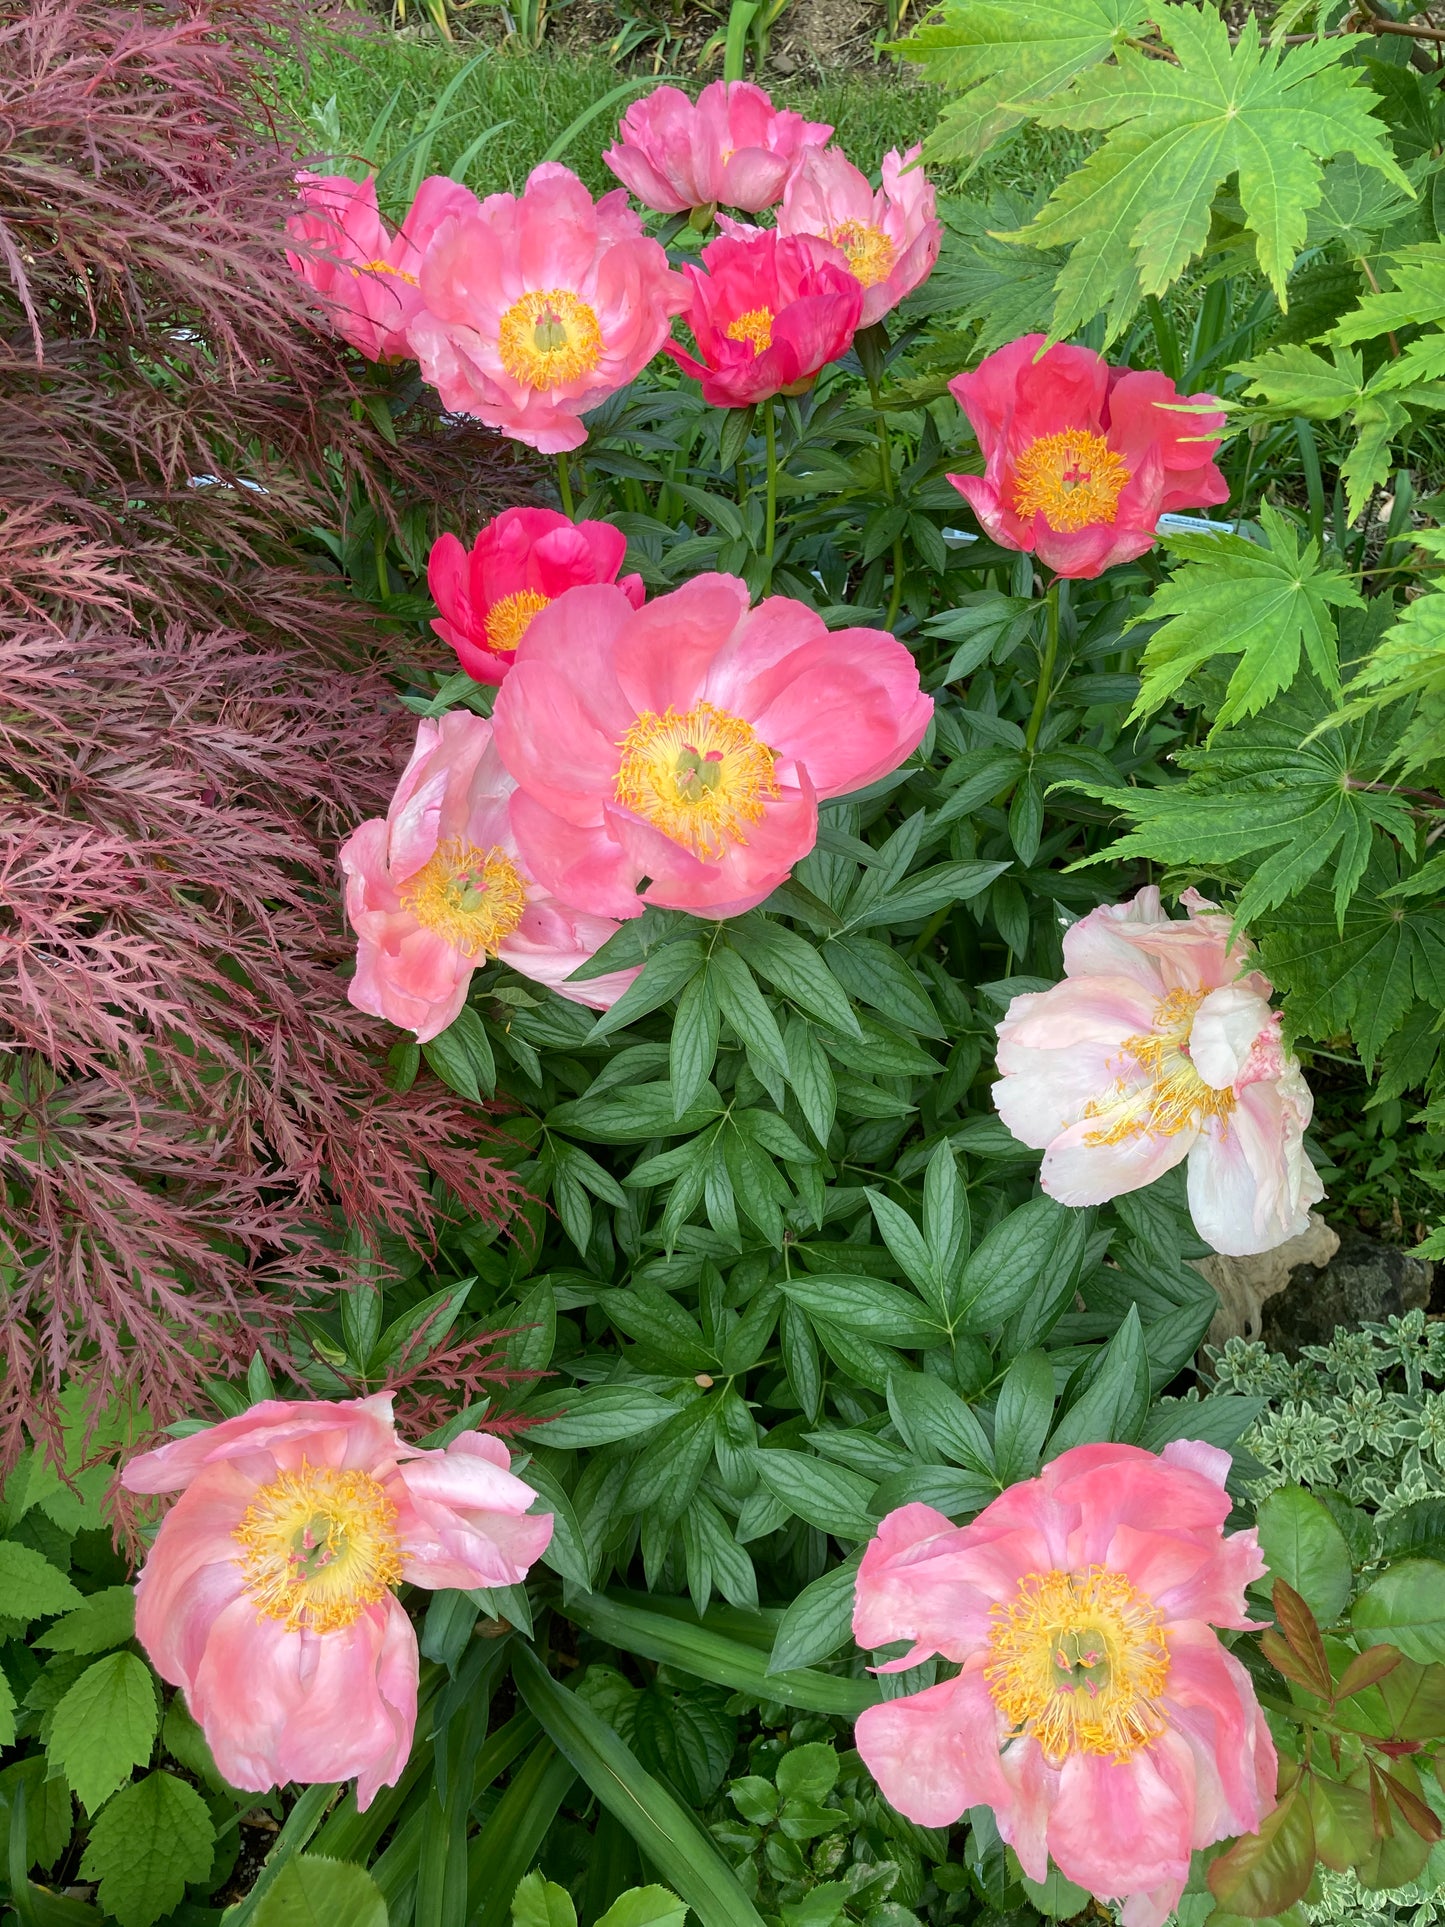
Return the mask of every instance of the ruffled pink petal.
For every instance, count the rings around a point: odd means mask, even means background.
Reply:
[[[1224,1118],[1211,1118],[1189,1154],[1188,1191],[1191,1216],[1200,1234],[1219,1252],[1229,1255],[1252,1255],[1273,1249],[1307,1228],[1309,1208],[1324,1196],[1323,1184],[1303,1148],[1303,1136],[1313,1105],[1296,1067],[1275,1082],[1253,1082],[1236,1094],[1234,1109]]]
[[[611,834],[606,822],[582,827],[546,809],[520,789],[511,800],[511,819],[518,846],[529,872],[555,897],[585,913],[601,917],[627,919],[641,914],[645,906],[635,887],[640,876],[627,849]]]
[[[242,1414],[133,1458],[122,1468],[121,1483],[129,1492],[154,1494],[181,1491],[206,1467],[229,1458],[265,1463],[256,1456],[269,1454],[277,1466],[292,1467],[305,1457],[310,1464],[368,1469],[395,1458],[401,1448],[393,1427],[391,1393],[379,1393],[356,1401],[260,1401]]]
[[[215,1620],[188,1701],[225,1779],[242,1789],[260,1791],[296,1779],[312,1783],[363,1777],[372,1795],[378,1785],[394,1784],[405,1765],[415,1721],[417,1656],[411,1625],[394,1597],[366,1610],[350,1627],[322,1635],[287,1631],[280,1622],[259,1616],[252,1602],[243,1596]]]
[[[235,1529],[257,1491],[257,1481],[233,1461],[219,1461],[200,1472],[162,1521],[136,1585],[136,1634],[156,1670],[172,1685],[190,1687],[215,1619],[244,1589]]]
[[[877,1671],[900,1671],[938,1653],[956,1662],[965,1660],[988,1640],[993,1605],[1013,1594],[1022,1575],[1037,1568],[1042,1548],[1035,1534],[1012,1532],[981,1542],[974,1528],[955,1528],[943,1515],[922,1504],[910,1504],[887,1515],[865,1551],[856,1583],[853,1620],[854,1638],[861,1647],[876,1649],[905,1638],[913,1642],[909,1654],[878,1667]]]
[[[550,1513],[526,1516],[537,1495],[508,1469],[509,1455],[500,1441],[472,1431],[443,1450],[422,1452],[397,1469],[387,1488],[398,1510],[397,1529],[402,1545],[405,1579],[425,1587],[482,1588],[519,1584],[550,1541],[554,1522]]]
[[[1072,1206],[1097,1205],[1151,1183],[1185,1159],[1197,1137],[1197,1131],[1188,1127],[1167,1135],[1137,1130],[1112,1142],[1106,1141],[1112,1121],[1106,1108],[1098,1116],[1081,1119],[1049,1144],[1040,1169],[1040,1187],[1058,1202]]]
[[[606,811],[607,829],[626,851],[635,876],[651,878],[646,894],[647,902],[711,917],[736,916],[764,901],[814,845],[817,831],[816,798],[804,772],[796,772],[796,782],[780,782],[780,796],[766,804],[761,819],[747,825],[746,841],[731,841],[718,859],[704,860],[639,816],[616,806]]]
[[[704,573],[638,611],[617,632],[613,655],[614,672],[621,691],[637,713],[664,714],[669,707],[686,712],[709,687],[709,669],[748,620],[748,588],[737,576]]]
[[[856,1746],[890,1804],[904,1816],[925,1827],[949,1826],[973,1805],[993,1807],[1003,1830],[1015,1792],[999,1763],[1001,1721],[979,1669],[965,1669],[958,1677],[913,1695],[868,1707],[857,1719]]]
[[[1262,1575],[1264,1567],[1253,1528],[1222,1538],[1201,1533],[1194,1537],[1162,1530],[1153,1532],[1124,1522],[1113,1533],[1103,1564],[1126,1575],[1132,1585],[1152,1600],[1167,1619],[1198,1620],[1217,1626],[1246,1629],[1256,1624],[1243,1598],[1244,1587]]]
[[[1119,1898],[1160,1887],[1178,1876],[1178,1892],[1187,1881],[1193,1826],[1192,1802],[1170,1772],[1162,1771],[1156,1748],[1144,1746],[1123,1761],[1081,1751],[1064,1760],[1048,1826],[1048,1849],[1063,1875],[1097,1896]]]
[[[1166,1631],[1171,1663],[1162,1706],[1171,1729],[1190,1749],[1195,1811],[1191,1843],[1196,1849],[1225,1838],[1255,1832],[1274,1800],[1277,1771],[1277,1753],[1245,1668],[1203,1624],[1170,1624]]]

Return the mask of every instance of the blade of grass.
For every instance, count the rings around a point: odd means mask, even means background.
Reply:
[[[678,76],[668,75],[653,76],[649,75],[626,80],[590,106],[572,122],[542,156],[544,162],[559,162],[576,137],[597,118],[630,94],[651,88],[663,82],[676,80]]]

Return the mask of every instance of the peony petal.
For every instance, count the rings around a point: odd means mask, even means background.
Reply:
[[[1015,1792],[1000,1766],[999,1751],[1002,1723],[979,1670],[965,1669],[958,1677],[913,1695],[869,1707],[859,1716],[854,1733],[857,1748],[891,1806],[924,1827],[950,1826],[972,1805],[993,1807],[1003,1829]]]

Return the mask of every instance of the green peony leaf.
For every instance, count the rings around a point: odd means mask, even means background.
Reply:
[[[145,1664],[133,1654],[119,1651],[99,1661],[81,1674],[57,1705],[48,1748],[89,1813],[94,1813],[129,1775],[134,1767],[148,1759],[159,1721],[153,1678]]]
[[[1338,639],[1332,607],[1362,608],[1359,591],[1342,571],[1322,565],[1314,542],[1301,546],[1298,532],[1275,510],[1266,505],[1260,513],[1269,548],[1235,535],[1173,537],[1168,545],[1185,563],[1151,599],[1145,619],[1168,618],[1145,646],[1141,690],[1130,719],[1149,715],[1175,694],[1187,679],[1216,657],[1240,655],[1215,721],[1215,731],[1257,712],[1292,683],[1300,668],[1302,650],[1311,669],[1328,690],[1339,690]]]
[[[123,1927],[148,1927],[182,1901],[187,1883],[204,1880],[212,1864],[215,1830],[206,1804],[191,1786],[166,1771],[157,1771],[118,1792],[93,1822],[82,1866],[83,1876],[99,1881],[100,1906]]]
[[[1214,194],[1231,175],[1237,175],[1239,198],[1259,263],[1283,309],[1288,305],[1287,279],[1306,240],[1308,215],[1322,197],[1322,162],[1344,152],[1410,194],[1410,183],[1392,156],[1384,124],[1371,113],[1375,100],[1358,69],[1342,66],[1346,43],[1328,40],[1291,48],[1262,48],[1257,20],[1248,16],[1233,47],[1225,20],[1212,9],[1166,3],[1153,14],[1172,61],[1121,45],[1113,64],[1089,67],[1066,91],[1030,105],[1041,124],[1109,131],[1083,167],[1059,186],[1031,225],[1009,237],[1032,245],[1073,247],[1059,281],[1052,333],[1061,338],[1102,310],[1110,311],[1109,338],[1117,337],[1142,296],[1163,294],[1205,244]]]

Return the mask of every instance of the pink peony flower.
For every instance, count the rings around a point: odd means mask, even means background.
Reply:
[[[227,1781],[255,1793],[283,1783],[357,1779],[357,1805],[364,1810],[381,1786],[395,1784],[408,1759],[416,1718],[418,1651],[414,1630],[392,1589],[402,1581],[428,1588],[490,1588],[520,1583],[551,1540],[552,1515],[527,1513],[535,1494],[509,1471],[507,1447],[493,1437],[467,1431],[444,1450],[422,1450],[398,1439],[388,1393],[353,1401],[261,1402],[239,1416],[139,1456],[123,1469],[121,1482],[131,1493],[181,1493],[160,1527],[136,1586],[136,1634],[160,1676],[181,1689]]]
[[[483,528],[469,552],[453,534],[443,534],[433,546],[428,563],[428,585],[441,613],[431,626],[456,652],[462,668],[477,681],[496,685],[511,668],[517,646],[536,612],[575,585],[615,582],[626,553],[626,538],[609,524],[593,520],[576,524],[557,511],[512,506]],[[645,598],[642,577],[633,573],[618,584],[635,607]]]
[[[1185,891],[1186,920],[1169,919],[1152,885],[1126,904],[1102,907],[1081,919],[1063,937],[1065,980],[1044,992],[1014,998],[1000,1027],[994,1104],[1019,1141],[1045,1151],[1040,1180],[1044,1191],[1066,1205],[1092,1205],[1145,1186],[1187,1157],[1189,1207],[1198,1232],[1222,1254],[1247,1255],[1267,1251],[1305,1229],[1309,1207],[1323,1196],[1323,1187],[1302,1146],[1313,1103],[1296,1058],[1282,1047],[1280,1015],[1270,1009],[1271,982],[1246,966],[1252,948],[1244,937],[1230,943],[1231,919],[1193,891]]]
[[[650,878],[646,901],[714,918],[738,914],[763,901],[816,841],[816,802],[862,788],[897,767],[920,742],[933,710],[910,652],[885,632],[859,628],[829,632],[820,617],[796,601],[775,596],[750,612],[746,586],[731,575],[706,574],[636,611],[619,588],[578,588],[535,616],[497,698],[493,724],[503,759],[519,784],[512,811],[519,846],[534,874],[559,893],[601,915],[628,917],[641,913],[641,879]]]
[[[339,853],[346,880],[346,910],[358,940],[357,966],[347,994],[355,1006],[413,1032],[424,1043],[448,1027],[464,1005],[472,972],[491,954],[574,1002],[608,1009],[638,972],[620,971],[574,985],[565,981],[616,931],[616,923],[559,901],[537,878],[518,849],[509,810],[516,786],[501,764],[490,721],[463,709],[419,722],[415,746],[385,819],[369,819],[352,832]]]
[[[864,291],[860,326],[871,326],[928,278],[937,260],[943,229],[935,214],[935,191],[917,163],[922,149],[917,145],[901,156],[895,148],[882,160],[882,185],[875,195],[865,175],[837,148],[805,150],[790,178],[777,219],[778,232],[788,235],[813,234],[841,250]]]
[[[776,110],[764,90],[750,83],[718,81],[705,86],[695,106],[677,87],[661,86],[629,107],[620,122],[619,140],[603,157],[610,170],[649,208],[669,215],[722,204],[754,213],[776,204],[800,155],[829,141],[833,127],[804,121],[797,113]]]
[[[748,239],[723,234],[702,250],[706,272],[691,263],[683,269],[691,284],[691,298],[684,317],[694,337],[699,357],[692,356],[671,340],[663,349],[688,374],[700,380],[704,402],[719,407],[741,407],[783,392],[802,392],[825,364],[846,354],[859,324],[864,292],[841,250],[812,236],[785,236],[769,228]]]
[[[1207,1444],[1175,1441],[1159,1456],[1128,1445],[1090,1444],[1064,1452],[1038,1478],[1013,1486],[963,1528],[922,1503],[889,1513],[863,1555],[856,1587],[853,1633],[865,1648],[910,1639],[911,1652],[878,1670],[896,1671],[936,1654],[963,1667],[955,1679],[866,1709],[857,1722],[858,1749],[893,1807],[922,1826],[947,1826],[973,1805],[987,1805],[1030,1879],[1044,1880],[1048,1862],[1097,1897],[1124,1901],[1124,1927],[1162,1927],[1187,1882],[1191,1851],[1256,1829],[1275,1801],[1276,1752],[1245,1668],[1220,1644],[1211,1627],[1249,1628],[1242,1588],[1265,1570],[1254,1529],[1223,1537],[1229,1455]]]
[[[1113,368],[1091,349],[1059,343],[1035,360],[1046,337],[1034,333],[1010,343],[949,384],[976,434],[987,465],[983,476],[950,475],[993,540],[1008,548],[1033,552],[1061,576],[1092,577],[1148,551],[1161,513],[1224,503],[1230,490],[1214,461],[1224,414],[1188,412],[1189,404],[1209,403],[1211,395],[1182,396],[1162,373]]]
[[[303,210],[287,219],[287,232],[300,251],[287,251],[288,264],[328,305],[334,330],[371,361],[409,355],[406,329],[422,308],[419,273],[423,252],[443,220],[478,208],[476,197],[465,187],[440,175],[423,180],[401,229],[393,233],[378,211],[374,176],[358,182],[342,176],[323,176],[302,172],[298,174]]]
[[[671,316],[686,306],[686,286],[618,189],[594,203],[580,179],[559,164],[544,164],[531,172],[524,195],[492,194],[472,213],[442,226],[420,268],[424,308],[409,329],[409,344],[447,409],[473,415],[511,437],[550,454],[577,447],[587,439],[581,416],[635,378],[663,345]]]

